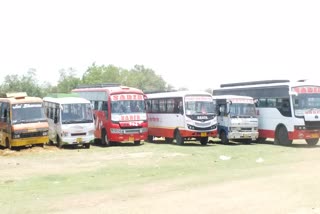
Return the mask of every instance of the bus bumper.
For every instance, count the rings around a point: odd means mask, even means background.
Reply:
[[[79,144],[80,145],[89,143],[94,140],[94,135],[88,135],[90,136],[85,135],[87,136],[67,137],[62,137],[61,141],[61,145],[75,145]]]
[[[49,140],[48,136],[43,136],[39,137],[34,137],[26,138],[12,139],[10,142],[11,146],[13,147],[26,146],[40,144],[46,144]]]
[[[258,137],[259,133],[257,132],[230,132],[229,130],[228,134],[228,138],[231,139],[247,139],[256,140]]]

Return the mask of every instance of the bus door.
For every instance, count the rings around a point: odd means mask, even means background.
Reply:
[[[6,144],[6,137],[10,135],[11,133],[10,119],[9,112],[9,103],[0,103],[0,144],[4,146],[9,146],[7,145]]]

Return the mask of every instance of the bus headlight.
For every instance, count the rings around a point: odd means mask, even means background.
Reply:
[[[122,132],[122,130],[121,129],[111,128],[110,131],[112,134],[121,134]]]
[[[299,130],[306,130],[306,127],[304,126],[294,126],[294,129]]]
[[[88,130],[88,135],[94,135],[94,130],[90,130],[89,132]]]
[[[68,136],[68,132],[64,131],[63,131],[61,135],[64,137]]]
[[[13,138],[16,139],[20,138],[20,134],[18,133],[13,133]]]

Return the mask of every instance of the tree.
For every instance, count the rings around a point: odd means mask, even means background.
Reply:
[[[76,71],[72,68],[70,68],[66,70],[64,69],[62,69],[59,71],[60,75],[58,83],[55,92],[60,93],[70,93],[72,89],[76,88],[80,83],[81,85],[81,79],[77,77],[76,76]]]
[[[26,92],[29,96],[33,96],[42,97],[46,94],[46,90],[42,90],[44,89],[37,83],[38,81],[36,77],[36,69],[30,68],[27,73],[20,76],[16,74],[10,75],[5,76],[4,81],[4,83],[0,86],[1,90],[2,93],[15,92]]]
[[[94,62],[87,70],[83,75],[82,79],[82,83],[84,84],[88,84],[107,83],[121,83],[121,73],[123,69],[116,67],[112,65],[104,66],[106,65],[97,66]]]

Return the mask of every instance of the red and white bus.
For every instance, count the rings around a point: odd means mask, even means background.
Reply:
[[[219,89],[213,90],[213,95],[219,95],[232,94],[237,95],[250,96],[257,99],[257,105],[259,137],[258,141],[263,142],[267,138],[273,138],[275,144],[287,145],[291,145],[293,140],[298,139],[305,139],[308,145],[315,145],[318,143],[320,134],[320,84],[306,80],[302,80],[293,82],[288,80],[267,80],[265,81],[259,81],[238,83],[222,84]]]
[[[134,144],[139,145],[141,141],[147,140],[148,125],[144,97],[144,93],[139,89],[119,85],[121,84],[97,84],[95,85],[89,85],[81,86],[71,91],[90,101],[93,106],[95,119],[95,141],[101,141],[102,145],[108,146],[115,142],[134,142]]]
[[[206,145],[208,142],[208,137],[217,137],[217,122],[215,109],[211,94],[206,92],[190,91],[179,91],[177,92],[172,92],[154,93],[146,94],[147,109],[149,126],[148,141],[152,142],[154,137],[164,137],[167,143],[172,143],[175,138],[177,145],[183,145],[185,140],[199,140],[202,145]]]

